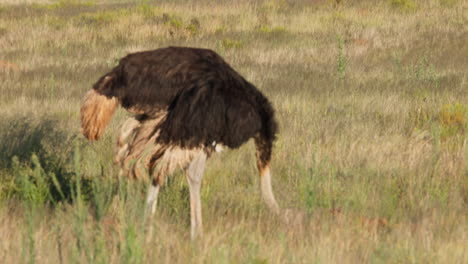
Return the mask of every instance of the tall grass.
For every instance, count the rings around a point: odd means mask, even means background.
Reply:
[[[0,5],[0,244],[0,258],[2,263],[303,263],[467,263],[468,139],[468,106],[466,20],[464,1],[275,1],[142,1],[3,1]],[[83,95],[100,76],[116,64],[119,58],[130,52],[163,47],[169,45],[204,47],[217,51],[236,69],[269,97],[276,109],[280,130],[273,157],[273,188],[281,206],[300,216],[294,224],[286,225],[267,211],[260,198],[252,143],[210,158],[203,183],[202,196],[205,237],[193,244],[189,238],[189,195],[184,176],[179,172],[169,178],[159,197],[157,215],[149,221],[143,218],[146,183],[117,178],[118,168],[112,163],[115,131],[128,114],[120,110],[101,140],[94,143],[87,142],[79,133],[79,106]]]

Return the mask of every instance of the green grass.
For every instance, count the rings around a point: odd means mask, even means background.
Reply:
[[[2,263],[288,263],[467,263],[468,141],[468,105],[466,25],[465,2],[456,0],[328,1],[178,1],[20,1],[6,0],[0,6],[0,258]],[[150,223],[143,219],[146,183],[117,178],[118,168],[112,162],[117,128],[129,114],[119,109],[100,142],[87,142],[79,132],[79,107],[84,94],[100,76],[116,64],[119,58],[131,52],[168,46],[177,45],[209,48],[218,52],[236,69],[270,98],[276,110],[281,130],[273,154],[273,188],[280,205],[306,215],[297,224],[288,226],[269,213],[260,197],[252,142],[237,150],[226,151],[210,159],[203,183],[202,196],[205,237],[196,243],[190,242],[189,192],[183,174],[179,172],[169,178],[159,197],[157,215]]]

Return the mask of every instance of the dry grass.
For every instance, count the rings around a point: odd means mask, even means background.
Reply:
[[[131,3],[103,1],[3,1],[0,5],[0,231],[0,258],[3,263],[146,263],[151,261],[178,263],[467,263],[468,140],[467,29],[467,3],[461,0],[400,1],[228,1],[224,3],[172,1]],[[112,163],[115,131],[128,114],[120,110],[99,142],[89,144],[79,133],[79,108],[85,93],[97,79],[127,53],[168,45],[180,45],[210,48],[218,52],[271,99],[277,111],[281,132],[275,146],[273,165],[273,187],[280,204],[306,214],[297,225],[287,226],[268,213],[260,198],[252,144],[214,157],[209,163],[202,192],[206,236],[195,244],[189,241],[188,189],[180,173],[170,178],[160,197],[156,219],[148,224],[143,221],[144,185],[116,180],[117,170]]]

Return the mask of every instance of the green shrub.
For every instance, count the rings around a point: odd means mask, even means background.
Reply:
[[[145,1],[144,1],[138,5],[136,9],[138,13],[140,13],[144,17],[149,19],[154,18],[159,11],[156,7],[152,6]]]
[[[41,161],[36,154],[32,154],[30,161],[21,163],[16,155],[12,160],[12,169],[15,179],[15,183],[9,197],[4,198],[15,198],[34,206],[38,206],[50,204],[53,205],[63,201],[71,201],[76,199],[79,194],[79,199],[86,200],[90,200],[91,194],[93,189],[92,180],[88,179],[81,179],[77,173],[63,168],[55,171],[51,171],[46,168],[49,161]]]
[[[222,34],[226,32],[227,30],[228,32],[228,28],[225,26],[221,26],[216,28],[214,33],[217,34]]]
[[[162,16],[162,19],[161,19],[163,23],[175,29],[181,29],[183,26],[183,22],[181,18],[177,16],[173,15],[170,15],[166,13],[165,12]]]
[[[284,27],[280,26],[273,27],[265,26],[260,26],[259,29],[259,31],[264,33],[279,34],[286,32],[286,29]]]
[[[348,60],[344,54],[344,50],[343,39],[339,36],[337,37],[338,47],[337,64],[336,68],[337,74],[340,79],[344,78],[346,73],[347,62]]]
[[[390,0],[390,4],[393,8],[398,9],[398,10],[407,12],[410,11],[414,11],[417,9],[417,5],[414,1],[410,0]]]
[[[439,113],[439,121],[441,128],[441,139],[446,139],[450,137],[457,135],[465,135],[468,128],[468,105],[458,103],[450,104],[444,105],[442,109]]]
[[[61,0],[54,3],[48,4],[33,4],[33,7],[39,9],[53,10],[65,8],[89,7],[96,5],[93,1],[86,1],[66,0]]]
[[[189,25],[186,26],[185,29],[190,35],[195,35],[199,33],[200,31],[201,26],[199,20],[195,18],[194,18],[190,21]]]
[[[47,174],[42,167],[37,156],[34,153],[31,158],[32,167],[26,166],[21,166],[17,157],[13,157],[13,171],[16,176],[17,184],[16,183],[17,189],[16,193],[19,199],[27,202],[33,205],[42,205],[51,199],[51,194],[48,179],[53,178],[52,174]]]
[[[81,159],[79,154],[82,148],[80,141],[60,129],[57,121],[48,118],[38,121],[25,117],[0,119],[0,127],[9,127],[0,131],[0,169],[8,173],[0,174],[0,181],[8,183],[6,188],[2,183],[2,199],[14,198],[34,204],[55,204],[62,201],[71,201],[78,183],[80,184],[84,197],[89,201],[93,177],[88,177],[81,180],[76,176],[81,175]],[[91,173],[103,174],[103,171]]]
[[[428,131],[432,130],[436,134],[435,137],[443,141],[456,136],[466,136],[468,129],[468,106],[460,103],[455,103],[453,104],[446,104],[439,110],[421,106],[409,112],[409,123],[410,133],[418,132],[424,136]]]
[[[226,38],[221,41],[221,43],[222,47],[226,49],[234,49],[241,48],[243,45],[242,41],[233,40],[228,38]]]

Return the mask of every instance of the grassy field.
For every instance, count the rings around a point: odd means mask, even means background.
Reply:
[[[3,0],[0,6],[0,263],[401,263],[468,263],[468,4],[465,0],[311,1],[109,1],[25,1]],[[119,58],[131,52],[163,47],[169,45],[201,47],[213,49],[270,98],[277,112],[281,130],[273,154],[273,188],[281,207],[295,209],[302,217],[294,224],[286,225],[268,211],[261,200],[252,141],[237,150],[226,151],[209,160],[203,184],[202,195],[205,236],[201,241],[190,242],[188,188],[182,173],[171,176],[161,194],[155,219],[145,222],[143,214],[146,185],[117,178],[118,168],[112,163],[116,129],[129,114],[120,109],[100,142],[89,143],[79,133],[79,107],[84,94],[100,76],[116,64]]]

